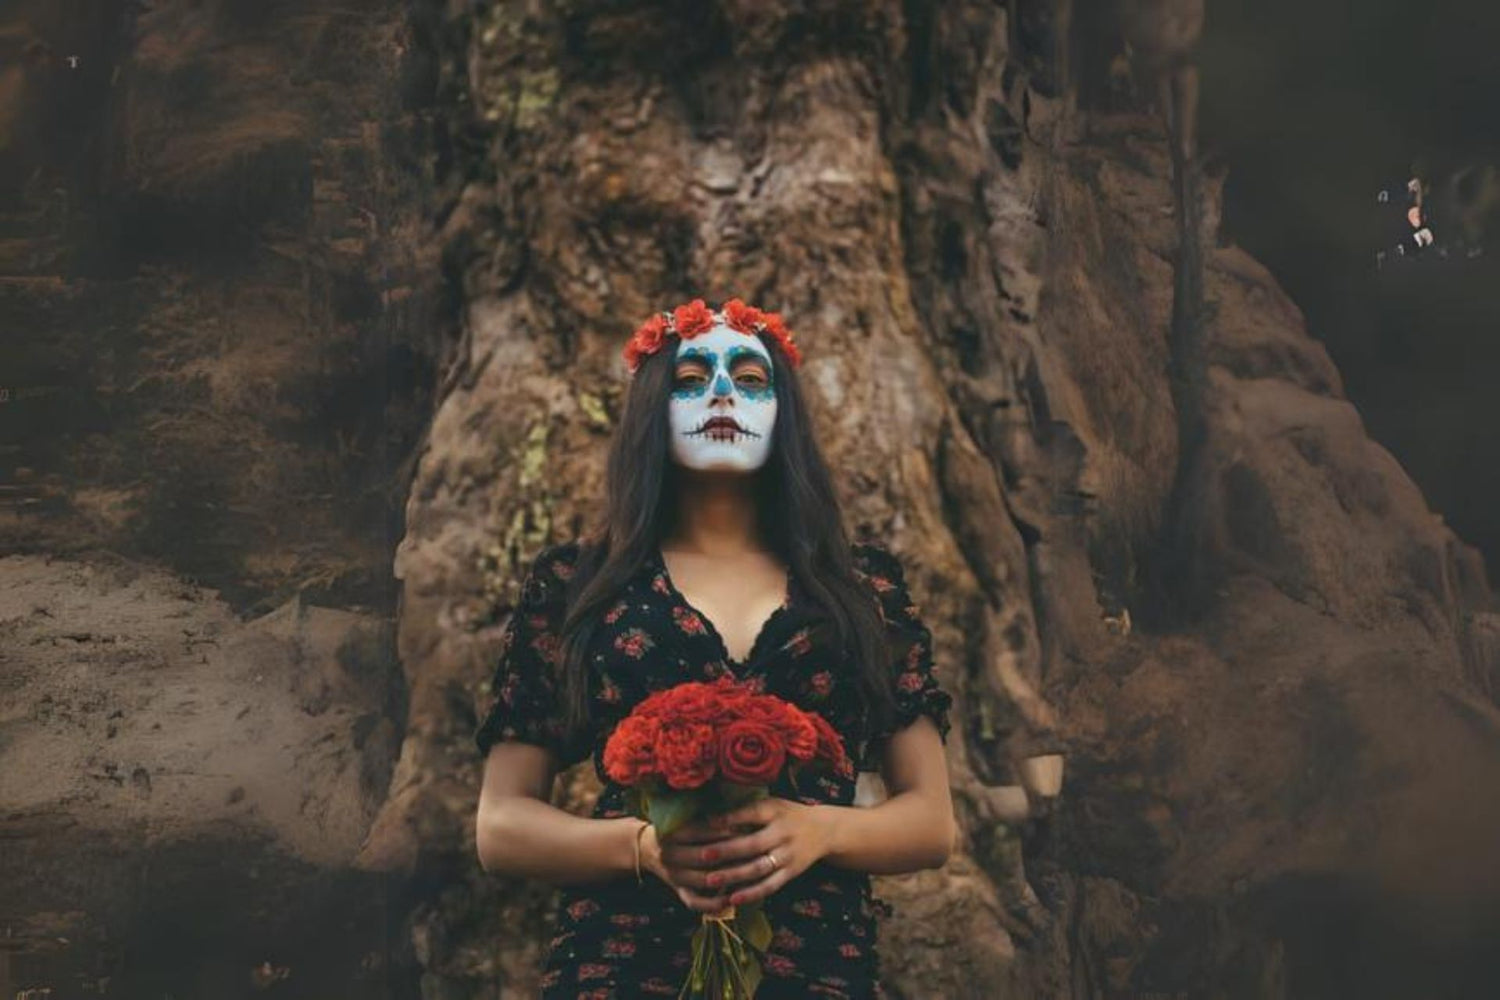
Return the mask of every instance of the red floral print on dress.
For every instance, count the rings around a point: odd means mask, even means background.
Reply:
[[[599,911],[599,904],[592,900],[584,899],[579,900],[568,907],[567,912],[574,920],[581,920]]]
[[[588,979],[605,978],[611,975],[614,967],[601,963],[583,963],[578,966],[578,977],[580,981]]]
[[[644,657],[649,650],[655,645],[649,634],[640,628],[630,628],[623,631],[614,641],[614,648],[628,656],[638,660]]]
[[[628,938],[611,938],[604,940],[603,953],[609,957],[629,957],[635,954],[636,948],[635,942]]]
[[[797,967],[791,958],[771,952],[764,955],[763,966],[766,973],[776,976],[789,976],[795,973]]]
[[[672,610],[673,619],[679,630],[688,635],[702,635],[707,634],[707,628],[700,615],[690,609],[679,606]]]
[[[777,950],[785,952],[801,950],[804,944],[803,939],[790,929],[782,926],[774,932],[771,947]]]

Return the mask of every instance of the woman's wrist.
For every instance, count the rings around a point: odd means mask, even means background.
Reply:
[[[631,832],[639,847],[639,872],[643,880],[648,875],[660,878],[662,874],[660,864],[660,845],[656,837],[656,829],[644,820],[637,819]]]
[[[843,850],[848,817],[853,808],[830,803],[820,803],[811,806],[814,816],[818,821],[822,830],[822,843],[821,856],[815,860],[835,861],[838,854]]]
[[[619,846],[612,852],[615,860],[612,866],[620,876],[633,878],[635,876],[638,839],[638,832],[643,821],[637,818],[628,816],[603,821],[615,824],[619,832],[614,842]],[[641,862],[641,872],[645,871],[645,859],[642,853]]]

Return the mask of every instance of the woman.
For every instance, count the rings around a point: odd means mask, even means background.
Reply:
[[[636,331],[624,353],[633,379],[608,459],[606,509],[591,538],[545,547],[530,568],[507,627],[491,689],[497,697],[474,737],[486,761],[476,826],[477,850],[484,870],[532,876],[565,886],[543,978],[545,998],[676,996],[686,975],[690,936],[705,913],[761,899],[776,935],[762,961],[765,976],[757,998],[879,997],[874,922],[885,906],[871,897],[869,873],[902,873],[944,865],[956,835],[944,754],[951,700],[934,679],[930,635],[909,598],[901,563],[881,546],[849,542],[795,375],[801,356],[779,316],[731,300],[716,314],[701,299],[654,317]],[[622,788],[607,781],[601,750],[614,725],[651,690],[727,673],[822,715],[839,730],[861,770],[880,770],[891,795],[876,807],[855,808],[855,780],[836,776],[773,785],[770,798],[729,815],[724,824],[695,823],[666,838],[627,811]],[[604,788],[589,819],[549,805],[555,773],[591,755]]]

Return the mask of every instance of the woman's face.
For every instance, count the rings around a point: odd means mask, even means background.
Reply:
[[[764,464],[769,454],[777,408],[771,356],[759,339],[721,324],[708,331],[678,343],[669,409],[670,457],[679,465],[696,470],[754,471]]]

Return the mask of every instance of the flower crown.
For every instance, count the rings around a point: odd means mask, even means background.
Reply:
[[[721,312],[710,311],[701,297],[667,312],[656,313],[635,331],[621,353],[632,376],[637,370],[643,357],[658,352],[670,334],[688,340],[722,323],[742,333],[753,335],[764,332],[775,338],[793,369],[800,366],[802,357],[780,315],[747,305],[737,298],[726,301]]]

